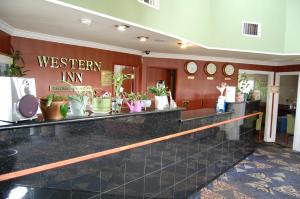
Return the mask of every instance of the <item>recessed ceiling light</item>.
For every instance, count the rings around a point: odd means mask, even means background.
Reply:
[[[123,32],[127,30],[125,29],[127,29],[131,26],[125,25],[115,25],[115,27],[119,30],[117,31]]]
[[[81,23],[89,26],[90,24],[91,26],[92,20],[91,19],[85,18],[81,18]]]
[[[184,49],[190,46],[194,46],[192,44],[186,41],[183,41],[179,42],[176,44],[180,46],[180,48]]]
[[[139,40],[139,41],[144,42],[148,40],[149,38],[150,37],[140,36],[136,38],[140,39]]]

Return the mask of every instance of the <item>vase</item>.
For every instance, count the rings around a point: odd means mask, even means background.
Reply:
[[[121,98],[117,98],[113,100],[112,103],[112,112],[116,113],[120,113],[121,112],[122,102],[123,104],[123,99]]]
[[[142,101],[138,100],[139,101],[135,101],[133,102],[134,106],[134,112],[141,112],[142,111],[143,103]]]
[[[169,105],[168,101],[167,96],[155,96],[155,108],[158,110],[164,110],[164,109],[169,107]]]
[[[151,100],[142,100],[144,109],[146,110],[147,107],[148,109],[151,105]]]
[[[43,116],[45,120],[59,120],[63,119],[63,115],[61,114],[60,107],[63,105],[67,105],[68,102],[66,101],[53,101],[49,107],[46,106],[47,102],[47,99],[41,99],[40,102],[40,106]]]
[[[245,101],[244,98],[245,95],[242,93],[238,93],[237,96],[237,101],[240,102],[244,102]]]
[[[103,98],[95,97],[97,98],[93,98],[92,103],[93,112],[100,113],[109,113],[111,110],[111,98]]]
[[[82,100],[78,99],[80,98],[76,96],[74,97],[69,98],[70,100],[70,106],[71,114],[74,116],[84,116],[88,100],[88,96],[83,96],[83,99]]]

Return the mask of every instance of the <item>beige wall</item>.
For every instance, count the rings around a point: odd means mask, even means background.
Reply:
[[[280,91],[279,100],[279,104],[290,104],[297,101],[297,92],[298,80],[298,76],[294,75],[288,75],[286,76],[281,76],[280,79]]]

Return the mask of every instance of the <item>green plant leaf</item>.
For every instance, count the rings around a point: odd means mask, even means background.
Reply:
[[[49,107],[51,106],[52,102],[53,102],[54,94],[51,94],[47,96],[47,101],[46,106]]]
[[[68,107],[65,103],[64,105],[60,105],[60,112],[64,119],[65,118],[66,118],[68,110]]]

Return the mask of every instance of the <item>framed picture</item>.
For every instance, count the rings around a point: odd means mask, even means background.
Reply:
[[[6,55],[0,53],[0,76],[6,76],[9,66],[12,62],[12,58]]]

